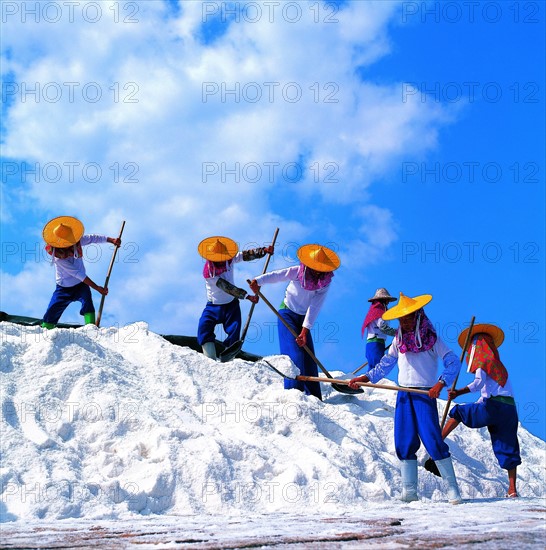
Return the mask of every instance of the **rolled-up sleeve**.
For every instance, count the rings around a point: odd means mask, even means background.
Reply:
[[[483,371],[481,368],[478,368],[475,373],[475,379],[467,386],[471,393],[472,392],[476,392],[480,391],[485,384],[485,379]]]

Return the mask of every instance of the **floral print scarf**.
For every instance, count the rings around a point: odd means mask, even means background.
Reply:
[[[498,351],[491,336],[487,334],[478,334],[473,342],[470,354],[466,356],[466,360],[469,367],[469,372],[474,374],[479,367],[491,378],[503,388],[506,384],[508,377],[507,371],[500,359]]]
[[[432,324],[422,309],[417,312],[416,325],[414,330],[403,332],[400,325],[397,337],[397,345],[400,353],[405,353],[409,352],[416,353],[427,351],[433,347],[437,340],[437,334]]]

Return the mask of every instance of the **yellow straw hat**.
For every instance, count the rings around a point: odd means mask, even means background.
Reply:
[[[238,245],[230,238],[219,236],[214,236],[205,239],[200,242],[198,246],[198,251],[201,256],[207,260],[215,262],[227,261],[233,258],[238,253]]]
[[[340,265],[340,260],[336,253],[327,247],[316,244],[308,244],[300,247],[297,253],[298,259],[306,266],[316,271],[323,272],[330,272],[336,270]]]
[[[66,248],[74,245],[80,240],[84,233],[84,227],[81,221],[74,217],[66,216],[60,216],[49,221],[45,226],[42,233],[44,239],[46,243],[55,248]]]
[[[393,320],[410,314],[422,308],[432,300],[432,295],[428,294],[421,295],[413,298],[406,296],[401,292],[398,304],[385,312],[381,317],[385,320]]]
[[[494,343],[497,348],[503,343],[505,335],[503,331],[498,327],[494,325],[490,324],[477,324],[472,327],[471,339],[475,334],[487,334],[492,337]],[[467,328],[461,332],[458,338],[458,342],[462,349],[465,343],[470,328]]]

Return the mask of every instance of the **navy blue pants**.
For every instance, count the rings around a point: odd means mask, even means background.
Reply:
[[[289,356],[300,371],[300,375],[318,377],[318,369],[317,365],[306,351],[296,343],[295,338],[279,319],[278,324],[278,330],[281,354]],[[311,382],[291,380],[284,379],[284,385],[285,389],[297,389],[308,395],[312,395],[322,400],[321,388],[319,382]],[[301,332],[305,315],[300,315],[295,313],[289,309],[280,309],[279,313],[291,328],[299,335]],[[314,354],[314,346],[310,332],[307,336],[307,345]]]
[[[79,301],[82,305],[80,312],[81,315],[95,312],[91,294],[91,288],[86,284],[82,282],[72,287],[64,287],[57,285],[42,321],[44,322],[56,325],[65,310],[72,302]]]
[[[368,371],[375,367],[379,362],[385,353],[385,340],[379,340],[381,341],[369,342],[366,345],[366,358],[368,362]]]
[[[197,337],[199,345],[215,341],[215,334],[214,332],[216,325],[221,324],[227,336],[223,344],[228,347],[240,339],[241,321],[241,313],[239,300],[235,297],[230,303],[218,305],[208,302],[199,320]]]
[[[444,459],[450,456],[448,445],[442,439],[437,409],[436,399],[432,399],[425,395],[399,391],[396,404],[394,424],[395,447],[397,456],[401,460],[415,460],[417,451],[422,441],[431,458],[435,461]]]
[[[471,428],[477,428],[488,427],[494,453],[501,468],[510,470],[521,464],[519,444],[517,436],[518,418],[516,406],[490,399],[486,399],[481,403],[456,405],[451,409],[449,416]]]

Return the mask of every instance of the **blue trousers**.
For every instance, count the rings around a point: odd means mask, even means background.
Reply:
[[[368,362],[368,371],[375,367],[379,362],[383,356],[385,352],[385,340],[373,342],[368,342],[366,345],[366,358]]]
[[[422,441],[430,457],[435,461],[450,457],[448,445],[442,439],[437,409],[436,399],[432,399],[425,395],[408,393],[399,391],[396,404],[394,426],[395,448],[399,460],[415,460],[417,451]]]
[[[301,375],[308,376],[318,376],[318,369],[317,365],[306,351],[296,343],[295,338],[279,319],[278,324],[278,330],[281,354],[289,356],[300,371]],[[284,379],[284,385],[285,389],[297,389],[308,395],[312,395],[322,400],[321,388],[319,382],[309,382]],[[279,313],[286,322],[297,334],[301,333],[305,316],[297,314],[289,309],[280,309]],[[307,345],[314,354],[314,346],[310,332],[307,337]]]
[[[216,341],[214,332],[216,325],[221,324],[227,336],[223,344],[228,347],[240,339],[241,321],[241,313],[239,300],[235,297],[230,303],[218,305],[208,302],[199,320],[197,337],[198,343],[201,347],[204,343]]]
[[[57,285],[43,318],[43,322],[53,324],[57,324],[62,314],[71,303],[77,301],[81,302],[82,306],[80,311],[80,315],[96,312],[92,300],[90,287],[86,284],[82,282],[72,287],[64,287]]]
[[[518,422],[517,408],[513,405],[489,399],[485,399],[482,403],[456,405],[451,409],[449,416],[471,428],[477,428],[488,427],[494,453],[501,468],[510,470],[521,464],[520,450],[517,436]]]

